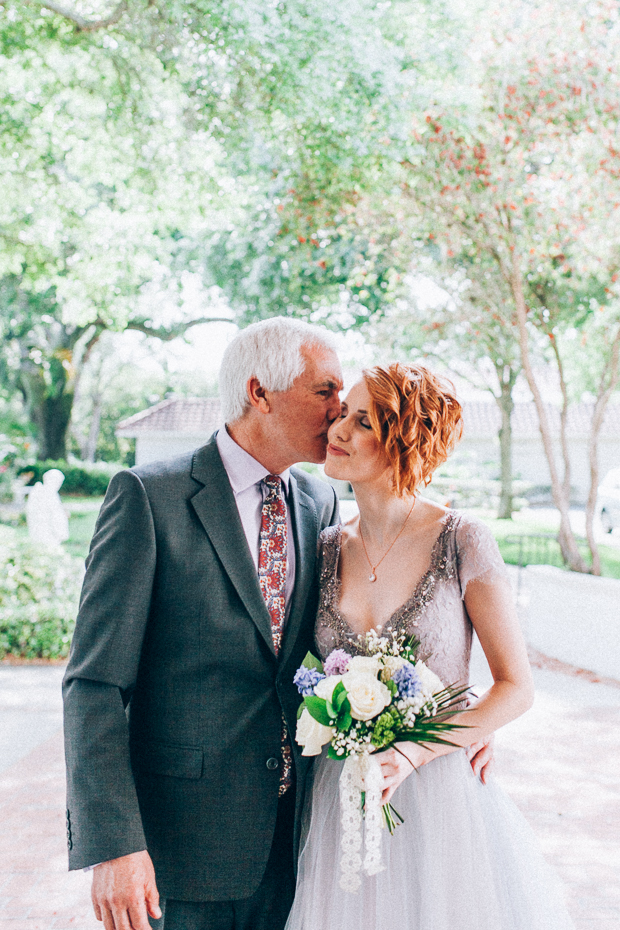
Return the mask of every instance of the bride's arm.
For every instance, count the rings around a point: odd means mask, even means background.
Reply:
[[[490,583],[475,578],[468,583],[464,599],[466,608],[487,659],[494,681],[493,685],[464,713],[456,716],[452,719],[468,728],[453,731],[446,736],[456,747],[435,744],[429,748],[406,742],[399,742],[396,748],[380,754],[385,783],[383,802],[388,801],[396,788],[413,770],[440,756],[488,738],[495,730],[524,713],[532,705],[534,692],[532,678],[525,644],[517,615],[509,581],[496,578]]]

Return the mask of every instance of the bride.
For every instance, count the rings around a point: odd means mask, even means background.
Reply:
[[[325,750],[314,766],[314,781],[306,811],[295,900],[285,930],[529,930],[568,930],[572,927],[555,876],[543,860],[526,821],[491,779],[487,785],[472,772],[466,750],[527,710],[534,697],[528,660],[503,562],[490,531],[478,520],[419,496],[419,490],[451,452],[462,431],[461,407],[450,387],[423,367],[394,364],[369,370],[347,395],[339,418],[331,425],[325,473],[353,484],[360,517],[324,531],[321,538],[320,598],[315,637],[323,660],[336,647],[355,655],[362,649],[360,636],[371,630],[415,634],[427,665],[447,684],[468,681],[472,631],[477,633],[495,682],[457,721],[468,727],[451,732],[448,739],[459,745],[423,747],[409,742],[398,743],[378,756],[383,776],[383,803],[391,802],[405,821],[392,835],[382,830],[382,856],[385,869],[375,876],[362,875],[362,888],[354,894],[340,889],[340,817],[339,778],[343,763],[328,759]]]

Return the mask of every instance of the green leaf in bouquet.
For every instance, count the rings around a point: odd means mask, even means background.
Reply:
[[[342,708],[344,701],[348,700],[348,694],[342,681],[337,683],[332,694],[331,702],[338,711]]]
[[[410,661],[412,655],[415,659],[415,654],[421,644],[420,640],[413,634],[405,643],[402,650],[401,655],[405,658],[409,658]]]
[[[321,673],[323,673],[323,665],[321,661],[308,651],[302,663],[302,666],[308,669],[317,669]]]
[[[337,720],[346,701],[348,709],[350,705],[348,701],[347,692],[342,682],[340,680],[333,690],[331,700],[327,700],[326,704],[327,708],[327,712],[331,718],[335,721]]]
[[[332,745],[329,745],[327,754],[329,758],[338,761],[342,761],[346,759],[348,755],[346,751],[340,755],[338,755]]]
[[[334,725],[338,715],[338,710],[334,706],[331,701],[327,700],[326,703],[326,710],[331,722],[330,725]]]
[[[347,699],[346,703],[341,710],[336,722],[339,730],[344,731],[348,731],[352,725],[353,721],[350,711],[350,705]]]
[[[445,735],[456,730],[469,728],[464,725],[438,721],[436,716],[425,718],[418,717],[416,721],[416,729],[410,733],[402,732],[398,734],[398,740],[409,741],[425,746],[433,744],[441,744],[459,748],[459,744],[450,741]]]
[[[333,726],[335,722],[328,712],[326,700],[313,695],[304,697],[304,703],[309,712],[314,719],[321,724],[325,726]]]
[[[386,686],[390,692],[393,698],[397,694],[398,690],[396,683],[391,679],[387,680],[389,681],[384,682]]]

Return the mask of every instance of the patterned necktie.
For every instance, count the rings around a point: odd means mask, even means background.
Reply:
[[[258,565],[259,584],[271,619],[272,636],[276,655],[280,652],[284,627],[286,607],[285,591],[287,560],[287,523],[286,506],[282,490],[282,481],[279,476],[268,475],[262,480],[267,489],[262,508]],[[282,764],[279,791],[280,797],[288,790],[292,781],[292,762],[291,749],[286,723],[283,716],[282,721]]]

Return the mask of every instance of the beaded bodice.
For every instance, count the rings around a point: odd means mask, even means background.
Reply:
[[[433,545],[428,568],[415,586],[410,597],[398,608],[378,631],[417,636],[421,644],[420,654],[443,681],[452,683],[468,681],[472,634],[472,625],[463,600],[467,584],[474,579],[489,581],[505,576],[505,568],[494,539],[487,527],[475,518],[450,509],[444,518],[443,525]],[[341,525],[324,529],[320,539],[320,594],[315,633],[318,648],[324,659],[335,648],[343,648],[354,655],[363,652],[359,634],[354,631],[340,611],[341,579],[339,575],[339,563],[342,535]]]

